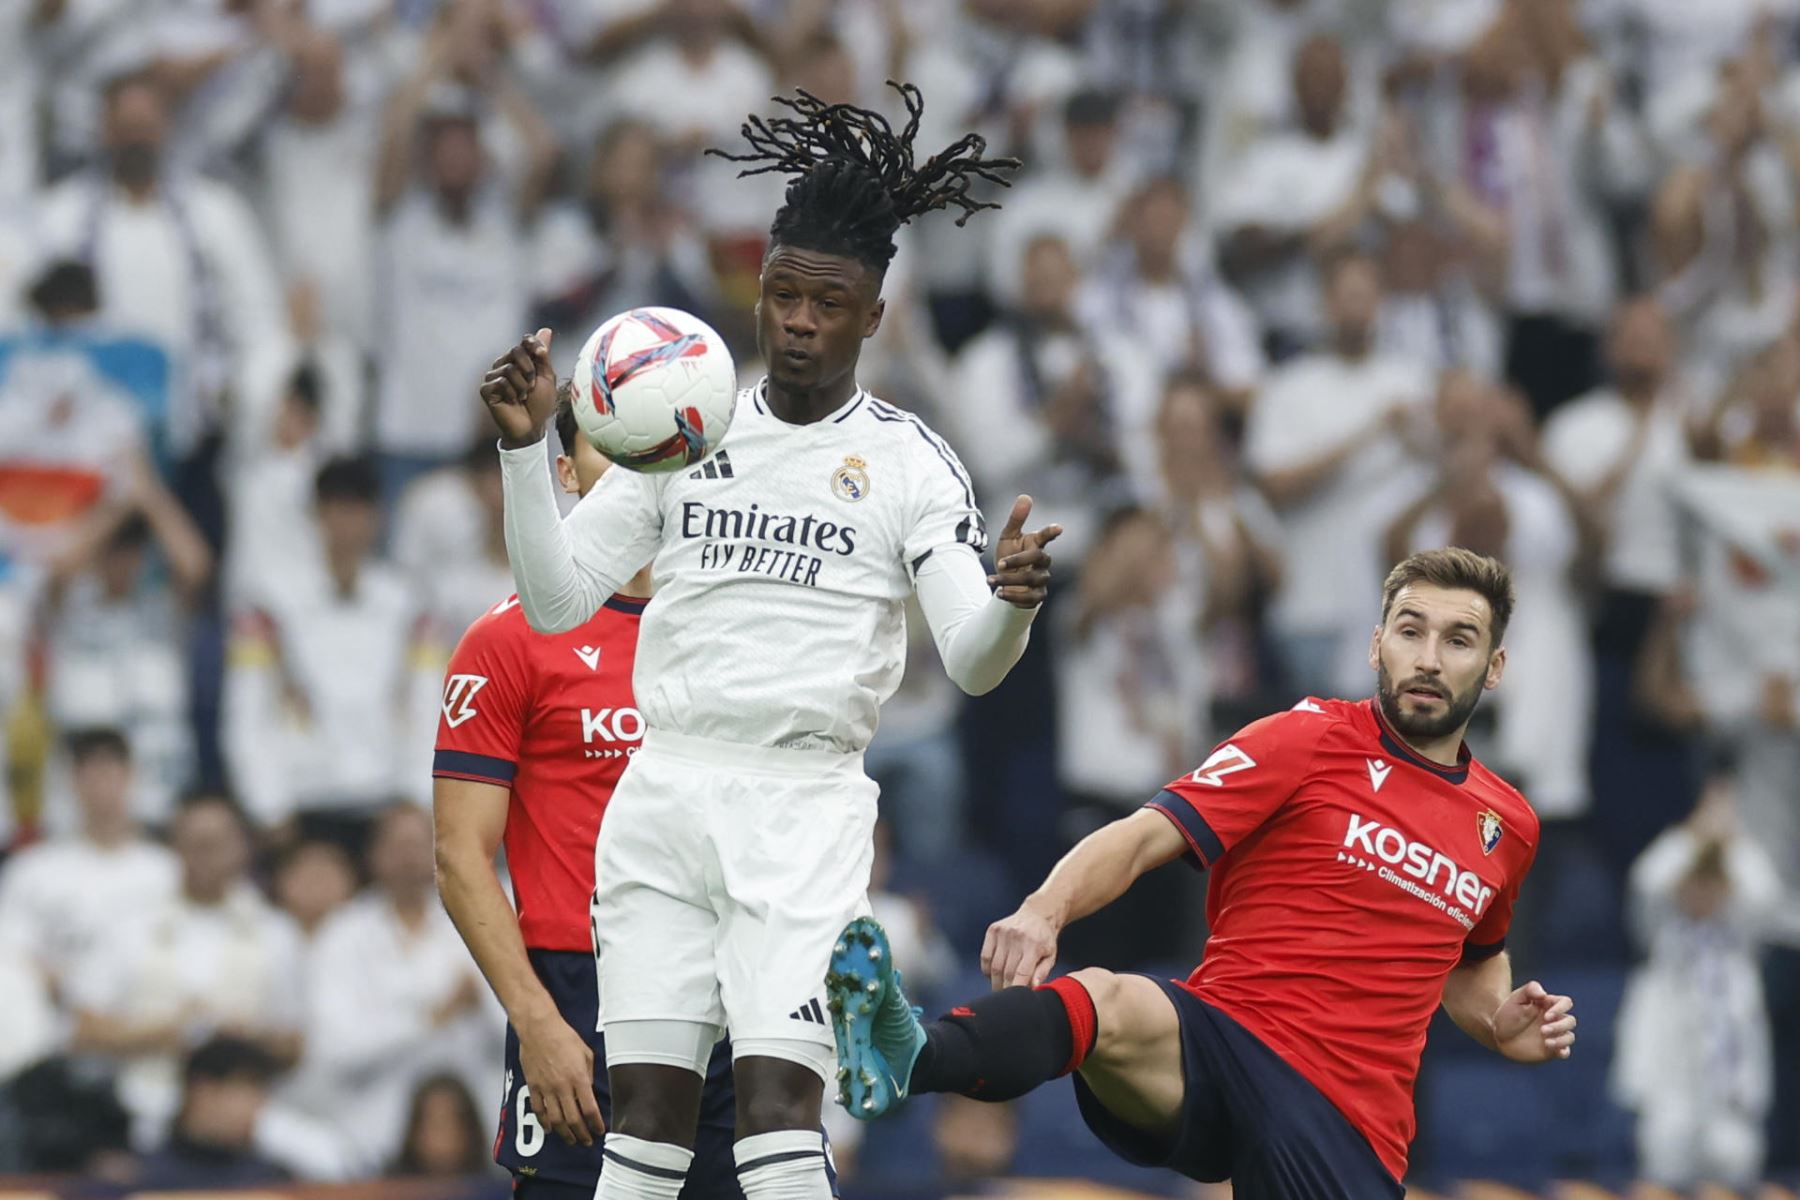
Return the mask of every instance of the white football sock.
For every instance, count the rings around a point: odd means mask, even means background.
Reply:
[[[734,1153],[739,1181],[747,1200],[830,1200],[831,1193],[827,1175],[822,1136],[819,1131],[789,1130],[752,1136],[735,1142]]]
[[[594,1200],[677,1200],[693,1158],[693,1152],[673,1144],[653,1142],[610,1132],[604,1138],[604,1163]]]

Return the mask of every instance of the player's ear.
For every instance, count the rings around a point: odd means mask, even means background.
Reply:
[[[579,483],[575,470],[573,458],[565,454],[559,454],[555,460],[555,469],[558,480],[564,492],[573,495],[579,493]]]
[[[1380,667],[1380,643],[1382,628],[1377,625],[1372,634],[1369,650],[1368,663],[1371,669],[1379,671]]]
[[[1483,685],[1485,690],[1491,690],[1497,687],[1502,677],[1506,660],[1506,650],[1503,645],[1494,650],[1490,657]]]
[[[870,310],[863,334],[865,339],[873,336],[880,327],[885,311],[885,299],[877,299],[875,303]]]

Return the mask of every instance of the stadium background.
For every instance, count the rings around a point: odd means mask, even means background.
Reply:
[[[1800,1176],[1800,561],[1799,5],[1790,0],[197,0],[13,0],[0,7],[0,695],[8,789],[0,837],[0,1174],[89,1189],[422,1176],[404,1195],[487,1195],[500,1021],[432,894],[427,765],[447,653],[464,624],[509,591],[493,457],[473,388],[488,358],[539,323],[557,330],[560,366],[602,316],[641,302],[689,307],[726,332],[755,380],[747,310],[778,185],[696,156],[788,87],[897,110],[886,77],[923,87],[930,149],[971,127],[1028,162],[999,212],[905,231],[862,382],[945,432],[975,476],[991,518],[1020,490],[1069,529],[1028,657],[990,697],[957,696],[924,637],[868,759],[885,788],[878,902],[928,1003],[972,990],[978,940],[1074,838],[1138,802],[1238,723],[1312,693],[1367,694],[1366,643],[1381,571],[1408,548],[1454,541],[1505,556],[1520,579],[1510,673],[1477,722],[1478,752],[1522,785],[1546,819],[1543,845],[1511,940],[1517,972],[1577,997],[1581,1041],[1570,1063],[1530,1071],[1495,1061],[1447,1026],[1433,1032],[1420,1085],[1414,1194],[1513,1195],[1457,1181],[1690,1184],[1690,1135],[1747,1171],[1764,1130],[1770,1179]],[[1058,1085],[1008,1107],[923,1102],[867,1133],[834,1123],[850,1194],[1193,1192],[1109,1159]],[[1067,936],[1062,961],[1186,973],[1203,939],[1201,880],[1171,866]],[[1631,1105],[1653,1123],[1641,1161]]]

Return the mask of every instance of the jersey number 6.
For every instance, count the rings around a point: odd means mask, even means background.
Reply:
[[[515,1135],[515,1151],[523,1157],[532,1157],[542,1150],[546,1140],[544,1130],[531,1108],[529,1085],[519,1087],[515,1103],[516,1130]]]

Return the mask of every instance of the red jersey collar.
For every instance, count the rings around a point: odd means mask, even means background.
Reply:
[[[1466,781],[1473,758],[1466,740],[1459,746],[1457,766],[1447,766],[1430,760],[1417,753],[1394,731],[1385,718],[1378,699],[1373,697],[1364,702],[1375,720],[1383,747],[1395,756],[1429,771],[1450,783],[1460,785]]]

